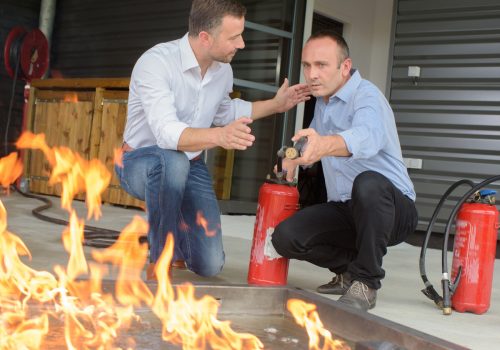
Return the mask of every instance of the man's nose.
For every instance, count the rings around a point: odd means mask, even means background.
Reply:
[[[317,78],[318,74],[317,75],[318,71],[316,68],[312,67],[310,67],[307,72],[306,74],[307,74],[310,80],[315,80]]]
[[[239,49],[243,49],[245,46],[244,39],[241,37],[237,47]]]

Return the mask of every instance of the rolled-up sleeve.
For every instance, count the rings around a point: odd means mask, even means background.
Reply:
[[[232,71],[230,68],[227,73],[228,75],[228,83],[225,88],[226,88],[226,96],[222,101],[220,105],[214,118],[213,124],[217,126],[221,126],[226,125],[239,118],[244,117],[251,117],[252,111],[252,103],[238,98],[231,99],[229,94],[232,93],[233,83],[232,75]]]
[[[350,129],[340,132],[339,135],[343,137],[348,150],[352,155],[352,159],[366,159],[371,157],[378,153],[384,146],[386,140],[384,136],[384,122],[382,116],[382,112],[378,96],[365,96],[361,99],[355,99],[354,104],[354,112],[352,126]]]
[[[169,82],[171,75],[164,63],[153,55],[144,56],[139,60],[134,69],[134,76],[138,96],[140,96],[142,106],[146,116],[147,122],[156,140],[157,145],[162,148],[176,150],[180,136],[189,125],[180,121],[178,118],[175,106],[175,98],[170,86]]]
[[[252,109],[252,103],[238,98],[231,99],[228,94],[227,98],[222,102],[216,115],[213,124],[217,126],[221,126],[226,125],[237,119],[241,117],[251,117]]]

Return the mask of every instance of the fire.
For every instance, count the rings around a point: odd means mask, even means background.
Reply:
[[[204,229],[206,236],[211,237],[215,236],[216,234],[216,230],[208,230],[208,222],[204,216],[203,215],[201,211],[198,211],[197,214],[196,220],[196,224],[200,226]]]
[[[309,337],[309,349],[311,350],[350,349],[346,344],[338,340],[332,339],[332,335],[331,332],[325,329],[316,310],[316,305],[308,303],[298,299],[289,299],[287,303],[287,308],[292,314],[297,324],[305,328]]]
[[[259,339],[253,335],[247,333],[239,334],[232,330],[228,321],[219,321],[216,317],[220,304],[211,296],[206,295],[199,299],[194,296],[194,285],[186,283],[177,287],[177,298],[172,287],[168,273],[173,253],[173,240],[172,235],[168,235],[166,245],[156,266],[155,272],[158,277],[158,291],[155,297],[152,309],[163,323],[162,336],[164,340],[174,344],[182,345],[183,349],[190,350],[206,349],[207,347],[213,349],[262,349],[263,345]]]
[[[16,152],[12,152],[7,156],[0,159],[0,186],[8,189],[9,185],[14,182],[17,178],[21,176],[23,168],[21,161],[19,160]]]
[[[67,266],[55,265],[53,274],[47,271],[37,271],[24,264],[21,256],[31,259],[31,253],[19,237],[7,231],[7,213],[0,200],[0,350],[24,349],[35,350],[47,346],[47,338],[54,323],[63,326],[65,346],[69,349],[122,350],[115,345],[120,334],[124,334],[136,323],[141,322],[134,309],[141,307],[149,307],[162,323],[162,339],[188,350],[217,349],[251,350],[264,348],[262,342],[252,334],[234,332],[229,321],[217,320],[219,302],[208,294],[198,299],[193,285],[188,282],[174,288],[171,283],[169,273],[173,250],[173,237],[169,235],[163,252],[155,267],[159,285],[154,295],[140,277],[147,261],[148,247],[138,239],[149,231],[147,222],[139,217],[134,217],[131,223],[124,228],[116,242],[108,249],[91,251],[93,261],[87,262],[83,248],[85,223],[72,208],[72,200],[77,193],[85,191],[89,217],[100,217],[101,194],[110,182],[110,174],[98,160],[86,161],[66,147],[50,147],[46,144],[44,135],[24,133],[17,143],[18,148],[40,149],[45,154],[53,168],[50,178],[51,184],[60,184],[62,188],[61,206],[68,211],[70,219],[62,234],[63,245],[69,256]],[[311,314],[314,318],[301,321],[317,344],[318,333],[325,337],[325,344],[336,344],[331,338],[329,332],[323,329],[314,307],[308,305],[300,314]],[[18,159],[11,155],[7,159],[0,159],[0,177],[5,188],[20,175]],[[114,295],[102,291],[102,279],[111,270],[117,272]],[[199,211],[196,223],[203,227],[208,235],[215,231],[208,231],[208,222]],[[133,348],[134,340],[129,338],[127,350]]]
[[[69,212],[72,210],[71,203],[76,194],[86,191],[86,201],[88,208],[88,213],[87,220],[93,216],[97,220],[101,215],[100,205],[101,201],[101,194],[107,187],[111,179],[111,174],[101,162],[95,159],[88,161],[84,159],[78,154],[66,147],[55,147],[51,148],[47,145],[43,134],[36,135],[25,131],[15,145],[19,148],[27,148],[38,149],[43,152],[53,169],[49,181],[49,185],[61,184],[62,188],[61,199],[61,206]]]
[[[44,337],[48,332],[48,315],[46,314],[27,319],[27,302],[31,299],[43,302],[51,299],[51,292],[56,286],[56,281],[50,274],[33,270],[27,266],[21,261],[20,256],[31,256],[29,251],[20,238],[7,231],[7,214],[4,206],[0,200],[0,323],[0,349],[38,349]]]
[[[78,95],[74,92],[69,92],[71,93],[66,93],[64,97],[64,102],[68,102],[75,103],[79,101],[78,99]]]
[[[147,261],[148,249],[146,244],[141,244],[139,238],[148,232],[148,224],[141,218],[136,216],[130,224],[124,229],[116,242],[112,246],[105,250],[101,251],[94,251],[92,255],[95,260],[101,263],[108,262],[121,267],[117,280],[116,289],[116,295],[117,299],[121,304],[126,305],[140,306],[142,304],[151,305],[153,301],[153,296],[150,290],[142,280],[140,274]]]
[[[120,148],[116,148],[113,150],[114,156],[114,164],[115,164],[120,167],[123,168],[123,150]]]

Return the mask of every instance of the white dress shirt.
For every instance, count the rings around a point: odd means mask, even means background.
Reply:
[[[155,145],[167,149],[177,150],[179,138],[184,129],[188,127],[199,128],[208,128],[213,125],[220,126],[225,125],[240,117],[251,116],[252,106],[251,102],[229,98],[233,85],[233,72],[229,63],[213,62],[202,79],[201,70],[189,42],[187,33],[181,39],[159,44],[145,52],[135,64],[131,77],[129,92],[127,121],[124,132],[124,141],[133,148],[145,147]],[[196,157],[201,151],[196,152],[185,152],[189,159]]]

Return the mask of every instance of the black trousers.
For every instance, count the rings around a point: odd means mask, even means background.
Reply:
[[[371,288],[379,289],[386,272],[382,269],[382,260],[387,251],[387,247],[403,242],[409,234],[413,232],[417,226],[418,216],[414,202],[393,185],[385,176],[373,171],[367,171],[358,175],[353,183],[352,198],[346,202],[331,202],[314,205],[301,210],[277,226],[272,236],[272,242],[277,252],[284,257],[307,261],[321,267],[326,267],[337,274],[348,272],[353,279],[363,282]]]

